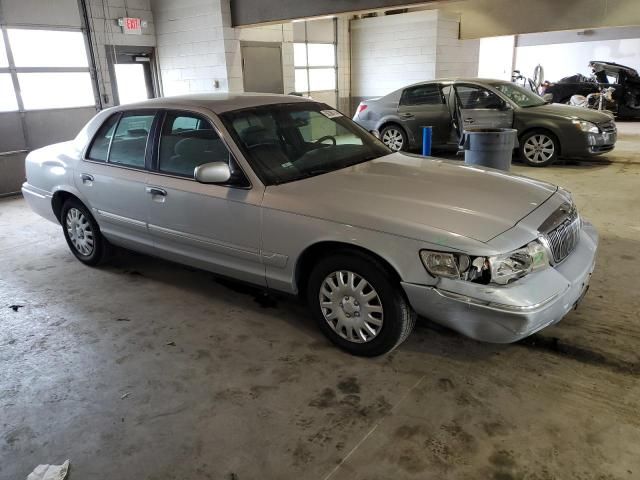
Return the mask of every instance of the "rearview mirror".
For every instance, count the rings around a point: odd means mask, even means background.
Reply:
[[[224,162],[211,162],[200,165],[194,169],[194,177],[198,182],[208,184],[214,184],[227,183],[231,177],[231,172],[228,164]]]

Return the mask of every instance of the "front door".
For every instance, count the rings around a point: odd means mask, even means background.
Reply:
[[[284,94],[281,44],[259,43],[251,43],[243,42],[241,46],[244,89],[245,92],[254,92]]]
[[[83,161],[79,162],[76,171],[76,186],[86,200],[104,235],[118,245],[136,247],[144,246],[151,247],[152,243],[147,230],[148,200],[145,191],[147,176],[146,167],[148,140],[154,124],[155,111],[144,110],[135,112],[117,113],[108,118],[97,133]]]
[[[154,240],[155,247],[163,252],[163,257],[252,283],[265,285],[265,272],[260,255],[260,207],[263,191],[251,186],[209,120],[198,114],[187,112],[170,111],[165,114],[160,133],[156,164],[149,175],[147,187],[149,206],[149,231]],[[194,180],[194,169],[201,164],[218,161],[228,162],[234,175],[228,185],[202,184]]]
[[[469,84],[455,84],[456,102],[456,111],[460,124],[463,129],[472,128],[512,128],[514,116],[513,110],[507,102],[493,92],[483,87]]]
[[[407,88],[403,91],[398,108],[398,115],[406,132],[410,132],[416,144],[420,144],[422,140],[422,126],[432,126],[432,139],[434,145],[447,144],[451,127],[451,118],[441,86],[435,83],[430,83]]]

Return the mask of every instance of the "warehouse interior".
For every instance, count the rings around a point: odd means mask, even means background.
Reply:
[[[616,117],[617,139],[614,150],[586,158],[561,158],[546,168],[532,168],[514,157],[511,173],[551,183],[570,191],[579,210],[599,231],[599,249],[587,296],[563,320],[512,344],[498,344],[475,341],[421,316],[411,337],[391,353],[371,358],[349,355],[326,340],[299,298],[232,281],[203,270],[120,248],[106,265],[94,269],[77,262],[65,243],[60,224],[44,221],[21,196],[27,155],[48,146],[72,140],[98,112],[154,98],[251,92],[308,97],[352,118],[362,103],[413,84],[438,79],[475,78],[556,83],[566,76],[592,76],[590,61],[602,61],[640,70],[640,9],[636,0],[577,0],[569,2],[508,0],[337,0],[333,1],[285,0],[0,0],[0,412],[0,479],[24,479],[39,465],[70,464],[66,479],[112,478],[133,479],[478,479],[514,480],[581,479],[629,480],[640,477],[640,297],[635,277],[640,263],[640,118]],[[463,152],[435,149],[434,155],[462,164]]]

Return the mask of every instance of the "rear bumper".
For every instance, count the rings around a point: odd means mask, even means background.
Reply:
[[[25,182],[22,186],[22,194],[30,208],[39,215],[55,223],[59,223],[59,222],[54,213],[52,206],[52,194],[49,192],[33,186]]]
[[[586,292],[594,268],[598,241],[597,233],[591,224],[586,223],[582,231],[580,240],[574,251],[561,264],[532,274],[508,286],[479,285],[466,283],[466,292],[421,285],[401,283],[410,302],[417,313],[436,322],[477,340],[495,343],[509,343],[517,341],[561,320],[579,302]]]

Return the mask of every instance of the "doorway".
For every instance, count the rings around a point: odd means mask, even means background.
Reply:
[[[107,46],[109,66],[112,82],[112,90],[114,105],[120,105],[137,102],[156,97],[158,89],[153,74],[154,70],[152,66],[153,60],[153,48],[149,47],[121,46]]]
[[[281,44],[277,43],[253,42],[242,42],[241,45],[244,92],[254,92],[284,94]]]

